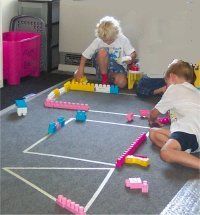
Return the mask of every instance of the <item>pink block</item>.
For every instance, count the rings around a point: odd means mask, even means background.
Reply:
[[[150,112],[149,110],[140,110],[139,113],[140,111],[140,116],[143,118],[147,118],[149,116]]]
[[[125,180],[125,185],[127,188],[134,189],[141,189],[142,193],[148,193],[148,182],[146,181],[142,181],[141,178],[130,178]]]
[[[126,116],[127,122],[129,122],[133,121],[134,115],[134,113],[130,112],[132,113],[127,113]]]
[[[70,110],[79,110],[88,111],[89,109],[89,105],[87,104],[72,103],[70,102],[57,101],[46,99],[44,103],[45,108],[46,107],[53,108],[65,109]]]
[[[86,215],[85,208],[81,206],[78,204],[77,204],[69,199],[68,199],[62,195],[58,195],[57,200],[56,198],[56,203],[63,208],[67,209],[69,211],[73,214],[78,215]]]
[[[140,138],[137,138],[125,152],[119,157],[118,158],[116,161],[115,167],[118,168],[122,167],[125,161],[125,157],[128,155],[132,155],[143,142],[146,141],[147,137],[146,138],[146,133],[142,133],[139,137]]]

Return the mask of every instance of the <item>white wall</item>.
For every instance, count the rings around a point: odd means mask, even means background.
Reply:
[[[60,52],[70,52],[81,53],[90,43],[94,38],[94,28],[99,19],[106,15],[110,15],[115,17],[121,21],[122,28],[126,36],[128,36],[134,46],[139,54],[142,70],[143,72],[148,74],[152,77],[161,77],[170,61],[174,58],[179,58],[193,62],[195,62],[200,59],[200,48],[199,44],[200,32],[199,24],[200,20],[200,15],[199,11],[200,5],[200,0],[153,0],[149,1],[145,0],[89,0],[61,0],[60,23]]]
[[[9,31],[9,26],[11,18],[17,15],[18,15],[17,2],[19,1],[15,0],[0,0],[0,87],[4,86],[3,85],[3,70],[2,47],[2,37],[1,37],[3,32],[5,32]]]

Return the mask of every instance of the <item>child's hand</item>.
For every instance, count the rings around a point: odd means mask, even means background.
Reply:
[[[75,71],[74,76],[75,80],[80,81],[83,76],[84,72],[82,69],[78,68],[79,69]]]
[[[128,65],[132,63],[132,59],[131,56],[126,56],[122,57],[122,62],[124,62]]]

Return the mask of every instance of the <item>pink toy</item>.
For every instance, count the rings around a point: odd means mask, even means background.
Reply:
[[[140,116],[143,118],[147,118],[149,116],[150,112],[149,110],[140,110]]]
[[[159,122],[165,125],[170,124],[171,121],[169,116],[165,116],[167,117],[162,117],[158,118]]]
[[[133,121],[134,115],[134,113],[130,112],[132,113],[127,113],[126,116],[127,122],[129,122]]]
[[[40,74],[40,64],[41,42],[41,35],[36,33],[24,32],[6,32],[4,33],[3,34],[3,77],[7,80],[8,84],[12,85],[16,85],[20,83],[20,78],[23,77],[30,75],[31,76],[38,77]]]
[[[123,154],[119,157],[118,158],[115,165],[117,167],[115,168],[119,168],[122,167],[125,161],[125,157],[128,155],[132,155],[141,144],[146,141],[147,138],[146,133],[142,133],[130,146]]]
[[[146,181],[142,181],[141,178],[128,178],[130,179],[126,179],[125,182],[125,186],[131,189],[141,189],[142,193],[148,193],[148,182]]]
[[[89,105],[87,104],[83,104],[75,103],[60,101],[56,101],[48,99],[46,99],[44,105],[45,107],[54,108],[64,109],[71,110],[77,110],[88,111],[89,109]]]
[[[86,215],[85,208],[81,206],[78,204],[77,204],[69,199],[68,199],[62,195],[58,195],[57,200],[56,198],[56,203],[63,208],[67,209],[69,211],[73,214],[78,215]]]

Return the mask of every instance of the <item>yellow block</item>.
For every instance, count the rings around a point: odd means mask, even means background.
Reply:
[[[141,166],[145,167],[149,166],[150,163],[149,158],[145,158],[137,157],[132,155],[128,155],[127,157],[126,155],[125,162],[127,164],[137,164]]]
[[[195,87],[200,88],[200,62],[196,64],[195,65],[195,70],[194,70],[196,75],[196,79],[195,84],[194,82]]]
[[[138,72],[139,71],[135,72],[134,72],[130,70],[128,73],[128,89],[133,89],[134,84],[140,80],[142,76],[142,73]]]
[[[94,92],[94,88],[95,88],[93,83],[83,83],[75,82],[71,82],[70,89],[70,90],[83,91]]]
[[[65,92],[68,92],[70,89],[71,82],[69,81],[68,81],[64,84]]]
[[[58,88],[57,88],[53,90],[53,92],[55,95],[55,97],[59,97],[60,96],[60,92]]]

